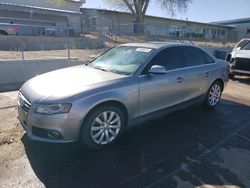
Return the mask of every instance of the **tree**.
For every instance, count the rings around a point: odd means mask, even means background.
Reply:
[[[138,23],[138,25],[142,24],[144,22],[144,18],[148,7],[150,2],[154,1],[152,0],[106,0],[108,4],[109,4],[117,8],[125,8],[127,9],[134,15],[136,23]],[[154,0],[156,4],[157,2],[161,4],[161,7],[167,10],[172,14],[170,15],[175,15],[176,11],[180,12],[185,11],[189,4],[193,0]]]

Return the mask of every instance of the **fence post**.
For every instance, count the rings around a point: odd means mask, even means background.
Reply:
[[[117,44],[118,40],[117,38],[118,32],[118,27],[119,27],[116,23],[116,26],[114,30],[115,37],[115,41]]]
[[[70,61],[70,52],[69,39],[69,27],[67,27],[67,45],[68,57],[68,61]]]
[[[24,48],[23,50],[24,43],[20,30],[19,33],[19,38],[21,46],[21,50],[22,58],[23,62],[25,60],[24,53]]]
[[[155,41],[157,38],[157,25],[155,25]]]
[[[134,33],[134,23],[132,21],[131,26],[132,37],[133,41],[135,40]]]

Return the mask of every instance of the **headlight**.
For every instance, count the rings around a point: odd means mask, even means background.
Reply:
[[[68,113],[71,107],[71,104],[50,104],[46,105],[40,105],[36,108],[35,112],[38,113],[42,114],[46,114],[50,115],[53,114]]]

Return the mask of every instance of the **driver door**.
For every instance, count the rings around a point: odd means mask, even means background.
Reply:
[[[164,49],[157,54],[153,58],[145,68],[142,73],[139,77],[140,99],[139,103],[140,105],[140,115],[146,114],[166,108],[182,102],[183,100],[183,88],[185,81],[185,71],[181,70],[183,64],[182,49],[179,47],[171,47]],[[149,74],[148,71],[153,65],[159,65],[164,66],[167,70],[165,74]]]

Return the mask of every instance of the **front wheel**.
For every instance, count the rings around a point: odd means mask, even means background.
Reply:
[[[119,137],[125,126],[125,117],[123,111],[119,108],[115,106],[100,106],[102,107],[98,107],[91,112],[86,119],[83,124],[83,126],[81,132],[81,141],[85,146],[86,144],[89,148],[96,149],[100,149],[106,147],[106,146],[111,144],[116,141],[118,137]]]
[[[221,97],[222,91],[222,87],[220,82],[214,82],[210,87],[208,91],[204,102],[204,106],[209,109],[211,109],[215,108],[215,107],[219,102]]]

